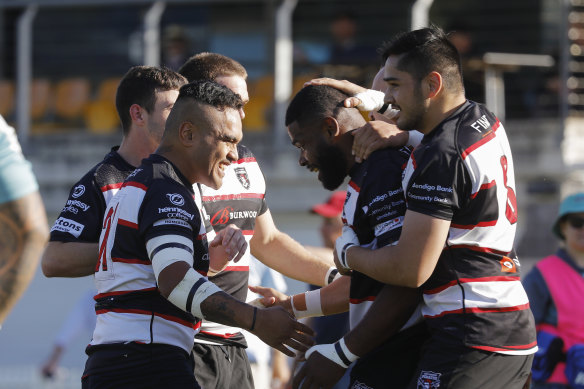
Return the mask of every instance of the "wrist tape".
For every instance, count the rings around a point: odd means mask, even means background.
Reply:
[[[192,268],[189,268],[184,277],[175,287],[168,297],[168,300],[175,305],[187,312],[191,313],[198,318],[204,318],[200,305],[205,300],[211,295],[223,291],[213,283],[203,277]]]
[[[339,272],[337,268],[333,266],[329,268],[325,276],[324,285],[328,285],[332,283],[334,281],[342,276]]]
[[[357,107],[360,111],[379,111],[384,106],[384,102],[385,94],[380,91],[369,89],[364,92],[357,93],[354,97],[358,98],[361,101]]]
[[[323,316],[321,304],[320,293],[320,289],[309,291],[304,293],[305,300],[306,304],[306,310],[300,310],[295,306],[294,301],[294,297],[298,297],[300,295],[291,296],[291,304],[294,315],[297,319],[307,318],[308,317]]]
[[[344,368],[348,368],[352,362],[358,359],[359,357],[351,352],[347,347],[343,337],[335,343],[331,344],[323,344],[314,346],[309,349],[305,354],[305,358],[308,359],[313,352],[319,352],[320,354]]]

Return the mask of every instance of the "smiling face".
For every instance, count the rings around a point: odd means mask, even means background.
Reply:
[[[393,108],[400,110],[394,119],[399,129],[408,131],[415,130],[424,132],[425,128],[424,122],[428,109],[427,101],[422,94],[422,87],[421,82],[417,80],[410,73],[398,70],[398,66],[401,56],[389,56],[385,64],[383,71],[383,78],[387,85],[385,100],[391,104]]]
[[[292,143],[296,147],[300,149],[299,164],[308,168],[310,171],[318,173],[318,178],[326,189],[333,190],[339,187],[343,182],[347,174],[349,169],[344,151],[340,146],[330,142],[325,135],[325,131],[315,125],[302,125],[296,120],[288,126],[288,133]]]
[[[197,181],[216,190],[221,187],[226,170],[230,164],[236,161],[238,157],[237,148],[237,144],[242,140],[242,125],[239,111],[235,109],[227,108],[222,112],[210,106],[203,107],[206,112],[206,119],[204,122],[207,128],[201,130],[200,139],[197,145],[193,150],[193,166],[195,166],[197,171]]]

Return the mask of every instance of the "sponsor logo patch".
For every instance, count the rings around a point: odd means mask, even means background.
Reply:
[[[508,257],[503,257],[500,261],[501,266],[501,270],[502,272],[513,273],[517,271],[515,262],[510,258]]]
[[[157,221],[152,225],[154,226],[169,225],[173,225],[183,227],[192,230],[192,228],[190,224],[183,220],[179,219],[163,219]]]
[[[175,205],[178,206],[183,206],[185,203],[185,201],[182,195],[174,193],[167,193],[166,195],[170,202]]]
[[[418,389],[435,389],[440,387],[440,379],[441,373],[437,373],[429,371],[421,371],[420,375],[418,379],[417,386]]]
[[[249,177],[245,168],[243,167],[239,167],[234,169],[236,175],[241,185],[246,189],[250,189],[251,184],[250,183]]]
[[[84,194],[85,190],[85,186],[81,184],[80,184],[73,189],[72,196],[74,198],[78,198]]]
[[[375,226],[374,228],[374,232],[376,236],[379,236],[385,233],[393,230],[402,226],[404,217],[400,216],[391,220],[386,221]]]
[[[356,380],[351,387],[351,389],[373,389],[373,388],[357,380]]]
[[[79,237],[85,226],[81,224],[67,218],[59,217],[55,222],[55,223],[51,229],[51,231],[58,231],[62,232],[69,233],[77,238]]]

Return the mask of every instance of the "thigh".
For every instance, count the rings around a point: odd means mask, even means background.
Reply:
[[[82,379],[82,389],[108,389],[112,388],[146,389],[150,388],[201,389],[194,377],[192,370],[192,364],[188,356],[183,350],[173,346],[153,345],[138,345],[131,344],[116,346],[112,345],[90,352]]]
[[[465,389],[469,388],[496,389],[504,388],[509,389],[522,389],[529,376],[533,356],[515,355],[507,355],[482,351],[464,347],[453,347],[430,343],[424,352],[413,379],[410,383],[409,388],[447,389]]]

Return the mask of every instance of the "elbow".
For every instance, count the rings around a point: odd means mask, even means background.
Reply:
[[[43,255],[42,259],[41,260],[41,269],[45,277],[50,278],[54,277],[58,277],[60,274],[58,267],[53,258]]]

